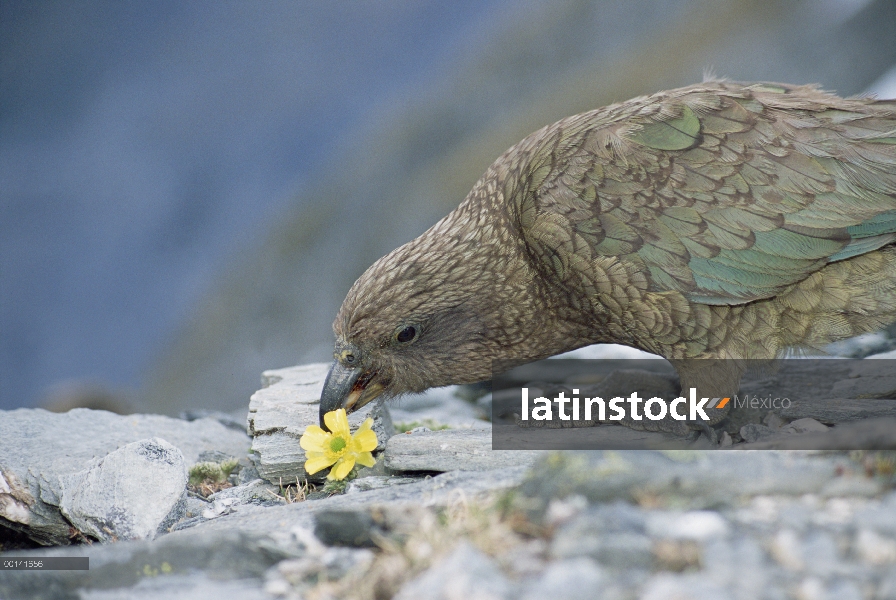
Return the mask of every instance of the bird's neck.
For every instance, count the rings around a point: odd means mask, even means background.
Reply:
[[[456,211],[447,217],[451,231],[449,237],[457,261],[465,263],[467,271],[477,273],[469,280],[486,333],[486,343],[494,356],[499,356],[510,364],[520,364],[544,358],[592,343],[594,321],[571,304],[568,291],[548,280],[533,259],[521,232],[518,214],[512,201],[505,201],[505,194],[516,193],[509,174],[492,172],[486,174]]]

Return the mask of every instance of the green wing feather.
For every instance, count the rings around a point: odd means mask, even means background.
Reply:
[[[842,99],[807,86],[711,82],[622,103],[565,120],[544,134],[560,136],[562,143],[544,145],[550,153],[539,157],[539,164],[550,168],[533,195],[537,215],[552,214],[551,226],[581,233],[588,247],[574,246],[556,236],[555,251],[565,266],[564,253],[575,252],[580,259],[614,256],[646,270],[652,290],[678,290],[694,301],[711,304],[738,304],[773,296],[828,264],[870,252],[896,241],[896,103],[869,99]],[[581,209],[581,199],[588,199],[591,211]],[[580,199],[574,210],[569,198]],[[539,243],[549,243],[542,234]]]

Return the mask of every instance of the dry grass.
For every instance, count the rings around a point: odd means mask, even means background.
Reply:
[[[271,495],[279,499],[286,504],[290,504],[300,502],[304,502],[307,498],[308,494],[316,490],[316,486],[306,479],[301,481],[296,477],[295,485],[287,483],[285,487],[281,477],[279,483],[280,494],[268,491]]]
[[[890,450],[861,450],[849,452],[849,457],[860,465],[868,477],[877,477],[896,485],[896,451]]]

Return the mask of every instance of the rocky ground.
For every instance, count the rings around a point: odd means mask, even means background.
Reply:
[[[309,365],[265,372],[262,388],[251,399],[247,421],[224,414],[190,414],[184,419],[77,409],[61,415],[27,408],[0,413],[0,557],[88,556],[91,568],[79,571],[0,570],[0,598],[204,598],[227,594],[235,598],[608,598],[653,600],[687,598],[896,599],[896,456],[892,443],[877,443],[875,451],[492,451],[488,396],[460,398],[467,391],[447,388],[373,407],[350,419],[354,425],[372,415],[379,441],[376,466],[337,486],[306,474],[298,437],[317,417],[317,400],[327,365]],[[755,449],[794,435],[856,433],[823,416],[754,415],[735,445]],[[896,423],[878,415],[873,422],[892,429]]]

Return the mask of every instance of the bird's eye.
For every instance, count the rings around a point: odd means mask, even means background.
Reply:
[[[417,329],[413,326],[407,326],[396,333],[395,339],[400,343],[407,343],[412,341],[416,338],[417,334]]]

